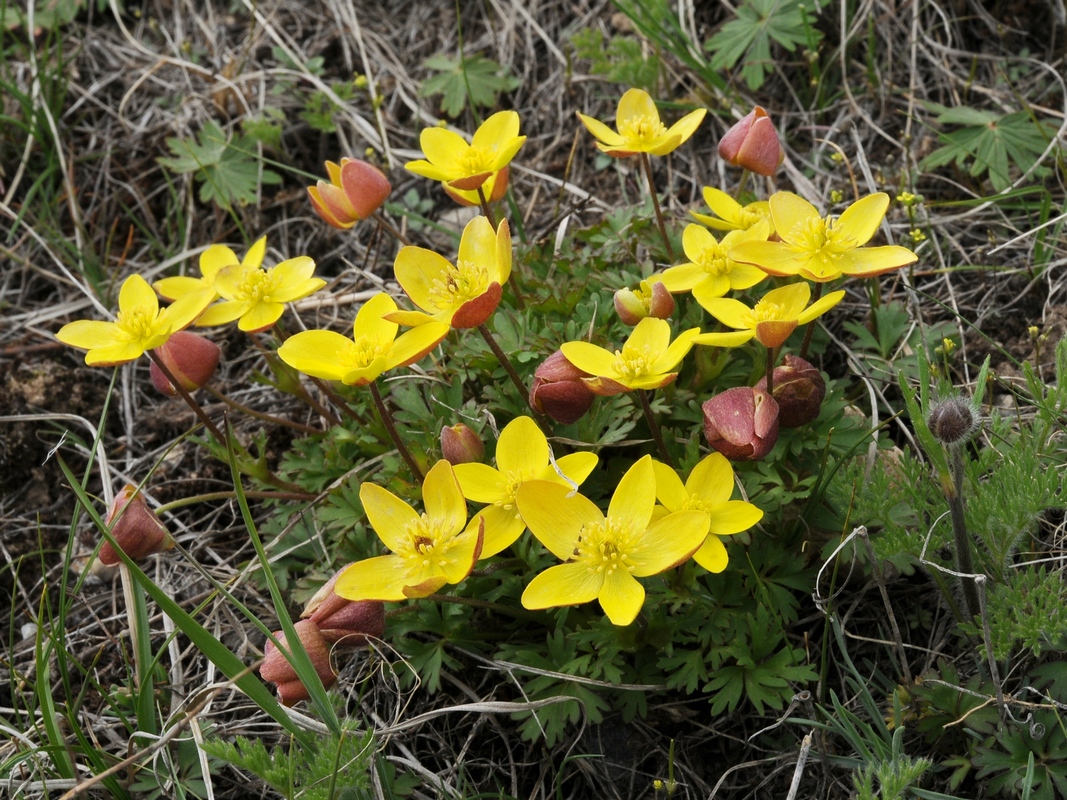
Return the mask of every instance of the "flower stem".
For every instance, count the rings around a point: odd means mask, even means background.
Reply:
[[[221,446],[226,447],[226,439],[218,428],[211,420],[203,409],[192,397],[159,356],[152,350],[148,350],[147,355],[156,365],[174,388],[196,415],[201,422]]]
[[[662,435],[662,432],[654,416],[648,397],[648,390],[638,389],[636,393],[638,397],[647,423],[651,431],[661,458],[667,465],[674,468],[674,464]]]
[[[971,539],[967,530],[964,514],[964,505],[962,492],[964,480],[963,448],[957,446],[949,449],[952,491],[946,491],[955,543],[957,572],[962,574],[960,581],[969,619],[973,621],[980,618],[980,600],[974,579],[975,571],[971,547]]]
[[[495,232],[497,226],[488,201],[484,193],[482,186],[478,186],[477,191],[482,211],[485,216]]]
[[[384,229],[394,236],[403,246],[411,246],[410,240],[399,230],[389,222],[376,210],[372,216],[380,227]]]
[[[386,428],[393,443],[418,482],[422,484],[424,477],[423,473],[400,437],[378,388],[376,382],[371,382],[369,386],[376,409],[383,424]]]
[[[228,490],[191,496],[160,505],[154,512],[157,516],[167,512],[171,512],[180,508],[198,503],[236,498],[236,491]],[[309,501],[315,499],[317,495],[305,492],[246,490],[242,494],[251,499],[267,499]]]
[[[673,249],[668,236],[654,183],[650,159],[647,153],[641,152],[640,156],[644,169],[653,203],[659,229],[664,242],[669,260],[673,263],[674,259]]]
[[[805,334],[799,354],[799,358],[806,358],[809,347],[813,336],[815,320],[809,322]],[[823,283],[819,282],[815,284],[813,295],[809,303],[813,304],[820,299],[823,291]]]
[[[529,392],[508,357],[500,346],[484,323],[481,323],[477,328],[504,369],[526,403],[530,405]]]
[[[765,367],[766,375],[766,390],[773,398],[774,378],[774,368],[777,358],[777,348],[766,348],[766,363]]]
[[[423,600],[441,602],[448,602],[495,611],[524,619],[532,616],[524,609],[519,609],[490,601],[461,596],[451,595],[430,594],[421,599]]]

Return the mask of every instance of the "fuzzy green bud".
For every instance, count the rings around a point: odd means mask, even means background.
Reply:
[[[928,427],[935,438],[945,446],[952,447],[961,445],[970,439],[978,428],[978,419],[974,408],[969,404],[957,398],[952,398],[938,403],[931,411],[927,420]]]

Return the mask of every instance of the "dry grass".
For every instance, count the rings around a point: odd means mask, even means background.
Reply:
[[[72,535],[83,556],[93,547],[85,523],[70,531],[74,502],[50,453],[67,433],[66,451],[82,470],[109,390],[109,371],[88,369],[52,338],[63,321],[105,313],[122,278],[133,273],[156,277],[215,242],[240,244],[266,234],[274,258],[311,254],[339,300],[306,302],[298,309],[304,326],[342,328],[366,290],[390,283],[391,252],[370,226],[339,234],[315,219],[302,189],[327,160],[372,149],[394,182],[394,198],[413,190],[433,200],[430,219],[459,220],[448,200],[401,167],[419,154],[417,131],[439,119],[434,101],[419,97],[427,57],[458,49],[455,7],[449,2],[245,0],[224,4],[182,0],[152,0],[118,15],[114,0],[100,11],[94,2],[57,35],[42,33],[33,49],[6,40],[4,115],[27,120],[17,93],[32,107],[32,136],[8,126],[0,136],[0,305],[0,606],[14,609],[0,636],[0,725],[21,733],[0,746],[0,761],[41,742],[41,729],[15,713],[13,699],[35,680],[34,619],[60,582],[78,581],[67,619],[70,657],[89,668],[70,692],[81,697],[78,717],[102,750],[122,758],[130,744],[99,694],[128,676],[130,642],[121,589],[113,576],[64,575],[61,553]],[[822,18],[826,70],[870,75],[816,109],[805,107],[788,81],[795,71],[779,69],[757,96],[708,94],[669,53],[663,55],[668,93],[740,111],[753,99],[771,108],[786,134],[788,158],[778,185],[821,202],[833,190],[860,194],[905,182],[928,199],[919,222],[929,233],[919,270],[884,282],[882,297],[906,300],[917,325],[958,318],[962,384],[990,348],[965,320],[1020,358],[1033,357],[1026,325],[1040,325],[1056,339],[1067,330],[1064,237],[1045,240],[1046,262],[1034,271],[1035,216],[991,201],[951,205],[983,196],[980,186],[961,172],[919,173],[916,162],[937,144],[925,101],[1014,109],[1020,96],[1067,132],[1063,26],[1045,36],[1057,0],[999,3],[870,0],[846,20],[842,4],[833,2]],[[514,797],[650,797],[652,778],[665,778],[668,740],[676,739],[675,765],[684,798],[785,797],[797,753],[765,751],[741,714],[711,719],[704,699],[682,700],[652,692],[648,719],[583,727],[552,752],[520,740],[507,713],[480,713],[478,704],[522,700],[510,668],[467,657],[468,671],[447,675],[440,695],[400,690],[388,653],[369,653],[340,665],[344,708],[377,729],[399,728],[380,742],[398,768],[422,776],[418,797],[458,797],[502,790]],[[578,131],[574,111],[610,118],[620,90],[573,61],[569,37],[590,26],[617,33],[621,24],[609,0],[488,0],[461,4],[464,47],[509,66],[522,83],[503,103],[519,112],[528,141],[512,178],[516,202],[530,240],[551,240],[561,228],[595,222],[618,201],[640,198],[640,174],[595,170],[594,148]],[[229,472],[180,436],[194,421],[178,404],[150,393],[142,364],[119,371],[89,489],[106,499],[112,488],[156,470],[149,499],[153,504],[229,486]],[[260,201],[227,214],[198,202],[191,178],[168,176],[158,162],[170,137],[188,138],[210,119],[226,126],[263,115],[268,107],[284,113],[281,149],[264,154],[284,176],[281,186],[265,186]],[[191,559],[266,621],[275,612],[246,567],[253,554],[235,505],[221,504],[210,512],[171,514],[166,521]],[[150,575],[188,610],[207,600],[201,619],[245,662],[256,662],[263,642],[186,560],[167,558],[149,563]],[[698,205],[701,187],[729,180],[714,146],[726,123],[717,117],[658,170],[675,218]],[[175,717],[223,679],[181,636],[167,646],[167,709]],[[220,735],[279,737],[276,725],[235,691],[223,690],[200,713],[197,724]],[[226,363],[221,380],[244,405],[309,424],[269,391],[246,380],[256,361],[243,355]],[[323,134],[299,119],[302,92],[324,90],[337,100],[336,134]],[[679,2],[687,28],[702,41],[729,16],[724,5]],[[363,73],[382,104],[337,98],[330,84]],[[214,775],[215,797],[266,796],[226,768]],[[26,798],[58,797],[67,785],[42,786],[27,762],[25,785],[0,787]],[[809,796],[844,797],[850,790],[824,771]],[[430,229],[406,231],[430,248],[448,240]],[[848,618],[857,631],[881,610],[869,605]],[[290,440],[281,431],[270,440],[275,458]],[[1051,179],[1046,187],[1061,205],[1065,187]],[[242,352],[234,334],[222,342],[231,356]],[[170,620],[152,618],[161,645]],[[898,219],[888,232],[899,242],[908,230]],[[945,645],[931,633],[928,662]],[[842,350],[837,363],[865,371]],[[1051,167],[1057,157],[1053,140],[1042,163]],[[321,76],[303,66],[322,56]],[[1009,374],[1011,363],[998,356],[995,368]],[[1032,176],[1019,175],[1013,186],[1032,186]],[[853,311],[867,300],[853,288]],[[244,421],[243,436],[261,426]]]

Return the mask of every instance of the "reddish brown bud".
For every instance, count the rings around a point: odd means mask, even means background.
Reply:
[[[174,546],[174,541],[164,525],[148,507],[143,497],[133,485],[127,484],[113,499],[105,521],[118,545],[131,559],[138,560],[152,554],[170,549]],[[104,541],[99,552],[99,561],[108,566],[120,563],[119,555],[108,541]]]
[[[642,280],[637,291],[626,288],[618,290],[614,296],[614,305],[621,321],[627,325],[634,326],[642,319],[650,316],[660,319],[669,319],[675,311],[675,300],[664,284],[660,282],[650,283]]]
[[[276,684],[280,702],[286,706],[291,706],[300,701],[308,699],[310,695],[286,657],[288,650],[284,653],[268,641],[264,649],[264,659],[260,667],[260,674],[263,680]],[[300,620],[294,624],[299,639],[324,685],[328,689],[337,681],[330,660],[330,647],[323,635],[312,620]],[[278,631],[273,634],[283,648],[288,646],[283,632]]]
[[[351,228],[355,223],[373,214],[383,203],[391,191],[391,184],[381,170],[362,160],[342,158],[340,165],[330,162],[326,163],[331,182],[319,180],[315,186],[308,188],[309,197],[317,214],[331,226],[341,229]]]
[[[818,417],[826,392],[825,380],[817,369],[807,361],[790,353],[783,358],[783,363],[774,369],[772,394],[779,407],[779,425],[786,428],[795,428],[811,423]],[[766,379],[764,376],[756,385],[757,389],[766,390]]]
[[[168,340],[154,351],[186,391],[193,391],[205,385],[210,379],[217,367],[220,359],[220,349],[215,343],[204,337],[188,331],[178,331],[170,336]],[[150,361],[150,376],[153,384],[158,391],[169,396],[174,396],[178,393],[154,361]]]
[[[452,465],[484,461],[485,447],[481,439],[473,430],[463,423],[458,423],[451,426],[445,426],[441,432],[441,441],[442,457]]]
[[[702,405],[704,416],[704,432],[710,446],[732,460],[760,460],[770,452],[777,440],[779,428],[778,415],[778,406],[773,397],[764,390],[752,387],[743,386],[730,389],[713,397]]]
[[[571,424],[581,418],[590,408],[595,396],[581,378],[592,377],[569,362],[559,349],[539,365],[534,374],[535,378],[530,394],[530,404],[538,411],[547,415],[561,424]]]
[[[752,172],[767,176],[773,175],[779,165],[783,162],[785,155],[780,143],[777,132],[766,111],[757,105],[752,111],[730,128],[720,141],[718,148],[720,156],[731,164],[745,168]]]
[[[379,601],[354,601],[341,597],[333,591],[340,574],[346,570],[348,565],[332,576],[330,580],[320,588],[307,604],[301,616],[315,623],[326,642],[334,643],[343,640],[345,644],[364,644],[368,637],[381,637],[385,627],[384,604]]]

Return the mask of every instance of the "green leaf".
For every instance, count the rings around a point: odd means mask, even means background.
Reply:
[[[271,170],[261,169],[256,156],[256,139],[249,135],[234,136],[232,141],[214,121],[207,121],[197,137],[190,139],[168,138],[166,143],[175,157],[158,157],[159,163],[178,174],[194,174],[200,185],[199,197],[202,202],[214,202],[222,208],[229,209],[236,203],[241,206],[256,202],[259,183],[276,184],[281,182],[281,176]]]
[[[508,69],[480,55],[476,55],[461,59],[453,59],[443,54],[427,59],[423,64],[428,68],[442,73],[427,80],[419,91],[420,96],[427,97],[442,96],[440,109],[450,117],[456,117],[462,112],[469,95],[471,106],[489,108],[494,107],[499,92],[512,90],[520,86],[520,81],[509,73]]]

